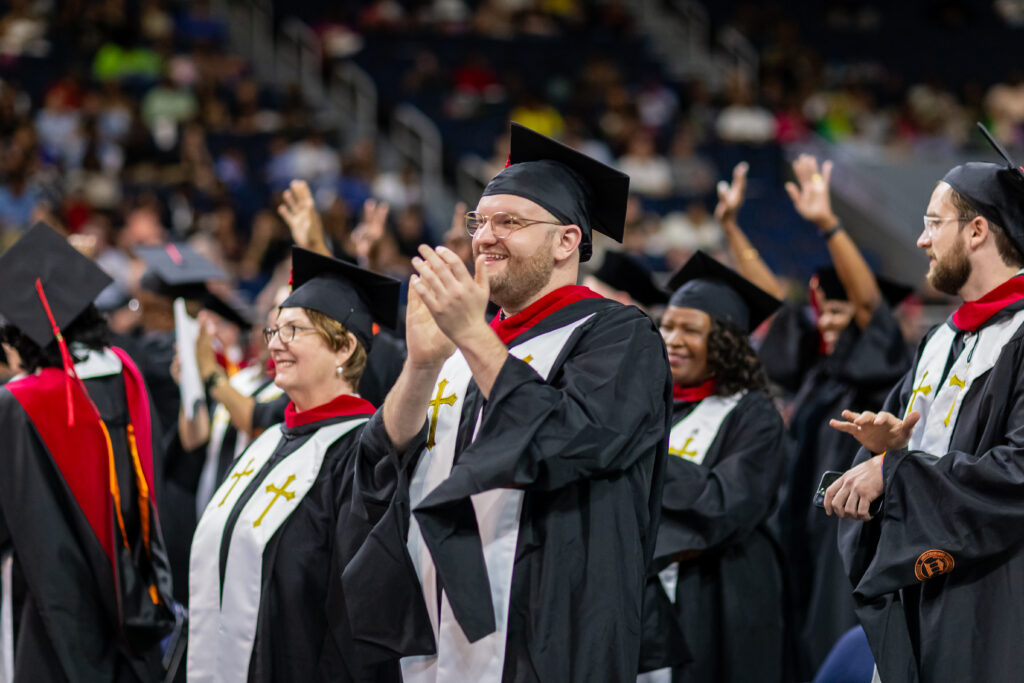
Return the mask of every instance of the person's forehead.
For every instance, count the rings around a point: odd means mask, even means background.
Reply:
[[[304,309],[297,307],[287,307],[280,310],[277,319],[278,324],[292,323],[295,324],[308,324],[311,322]]]
[[[476,210],[486,215],[491,215],[498,212],[513,214],[517,216],[548,220],[554,220],[554,217],[545,208],[533,201],[521,196],[508,194],[496,194],[481,197],[477,205]]]
[[[673,306],[669,306],[666,310],[662,318],[662,323],[704,325],[710,325],[711,316],[704,311],[693,308]]]
[[[933,191],[926,211],[926,215],[933,216],[943,216],[955,210],[950,199],[950,195],[952,191],[952,187],[948,184],[944,182],[940,182]]]

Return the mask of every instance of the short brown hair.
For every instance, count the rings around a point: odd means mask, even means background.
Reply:
[[[367,357],[366,351],[356,338],[339,322],[318,311],[303,308],[316,331],[332,351],[340,351],[348,348],[350,344],[354,346],[353,352],[344,365],[343,376],[352,386],[356,390],[365,368]]]
[[[986,218],[991,231],[994,237],[998,252],[1004,263],[1009,266],[1018,267],[1024,266],[1024,257],[1009,237],[1007,231],[1001,226]],[[961,231],[965,224],[980,215],[965,197],[959,193],[955,189],[951,189],[949,199],[957,212]]]

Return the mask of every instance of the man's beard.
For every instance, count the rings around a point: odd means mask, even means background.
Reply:
[[[941,260],[935,255],[935,263],[928,277],[930,284],[941,292],[955,296],[966,283],[972,273],[972,267],[967,255],[966,248],[960,240],[955,240],[955,246],[946,258]]]
[[[490,298],[494,303],[507,310],[519,311],[527,305],[536,294],[549,283],[554,267],[554,260],[551,253],[552,240],[548,239],[528,257],[508,256],[504,272],[489,278]]]

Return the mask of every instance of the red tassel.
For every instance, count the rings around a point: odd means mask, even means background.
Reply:
[[[511,164],[511,154],[509,153],[505,166],[505,168],[508,168]]]
[[[68,427],[73,427],[75,423],[72,392],[73,362],[59,327],[56,322],[41,283],[41,278],[36,278],[35,285],[38,295],[43,305],[59,347],[63,364],[65,377],[66,399],[68,419]]]

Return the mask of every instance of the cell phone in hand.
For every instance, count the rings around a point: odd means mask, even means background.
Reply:
[[[824,499],[826,491],[834,482],[844,474],[843,472],[833,471],[825,471],[822,476],[821,480],[812,500],[813,503],[816,507],[824,509]],[[871,502],[868,512],[869,516],[874,517],[880,512],[884,497],[880,497]]]
[[[842,476],[843,472],[835,471],[824,471],[818,487],[812,500],[814,506],[824,509],[824,499],[826,490],[839,478]]]

